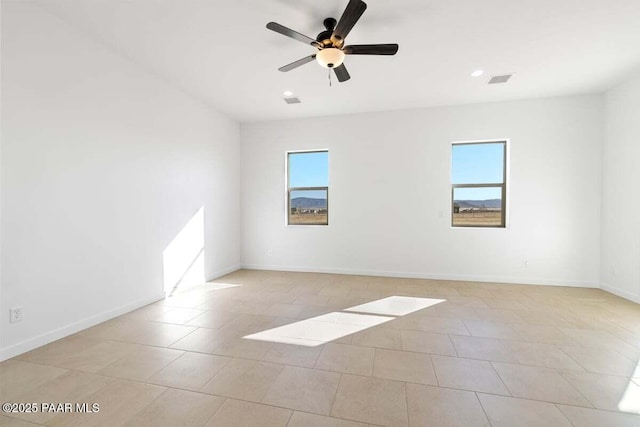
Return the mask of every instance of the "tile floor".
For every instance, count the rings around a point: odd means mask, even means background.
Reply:
[[[100,411],[92,414],[47,412],[0,415],[0,426],[50,425],[55,426],[352,426],[640,426],[640,306],[599,290],[574,288],[240,270],[220,279],[176,295],[32,351],[0,364],[0,393],[2,402],[99,403]]]

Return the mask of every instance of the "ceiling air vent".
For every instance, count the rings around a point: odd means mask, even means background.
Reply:
[[[301,103],[300,99],[296,97],[288,97],[282,99],[288,104],[297,104]]]
[[[503,75],[495,76],[491,77],[487,84],[495,84],[506,83],[512,76],[512,74],[506,74],[508,75]]]

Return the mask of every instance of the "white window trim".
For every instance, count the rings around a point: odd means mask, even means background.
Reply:
[[[510,157],[511,138],[491,138],[493,139],[471,140],[466,140],[452,141],[449,145],[449,204],[448,209],[450,213],[449,220],[449,228],[458,230],[462,229],[467,230],[479,229],[506,230],[510,228],[510,204],[511,196],[510,191],[511,187],[510,166]],[[506,202],[504,202],[504,227],[486,226],[454,226],[452,221],[453,209],[453,193],[452,189],[453,175],[453,145],[468,144],[495,143],[499,143],[504,141],[505,145],[504,175],[505,195]]]
[[[327,224],[289,224],[289,199],[288,201],[289,193],[289,163],[288,165],[289,154],[323,152],[329,153],[329,148],[318,148],[316,149],[294,150],[289,150],[285,152],[284,183],[284,210],[285,214],[284,219],[284,227],[305,228],[316,228],[320,227],[325,228],[329,227],[332,222],[331,219],[331,211],[329,208],[330,191],[331,187],[330,182],[330,174],[328,174],[327,197]],[[327,156],[327,166],[328,170],[330,161],[329,156]]]

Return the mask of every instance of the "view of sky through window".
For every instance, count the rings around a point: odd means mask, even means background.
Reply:
[[[290,153],[288,158],[289,164],[289,188],[306,187],[328,187],[328,152],[323,151],[321,152],[312,152]],[[304,197],[315,197],[307,193]],[[317,197],[321,197],[320,192]]]
[[[477,184],[494,183],[499,184],[503,183],[504,155],[504,143],[456,144],[452,145],[452,184]],[[483,188],[456,189],[455,199],[464,200],[476,200],[495,199],[500,198],[500,188],[495,187]]]

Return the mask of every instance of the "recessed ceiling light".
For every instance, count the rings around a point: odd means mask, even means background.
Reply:
[[[470,74],[472,75],[470,76],[474,77],[478,77],[484,74],[484,70],[476,70]]]
[[[283,94],[285,97],[289,97],[293,95],[293,92],[288,90],[286,91],[284,91]]]

